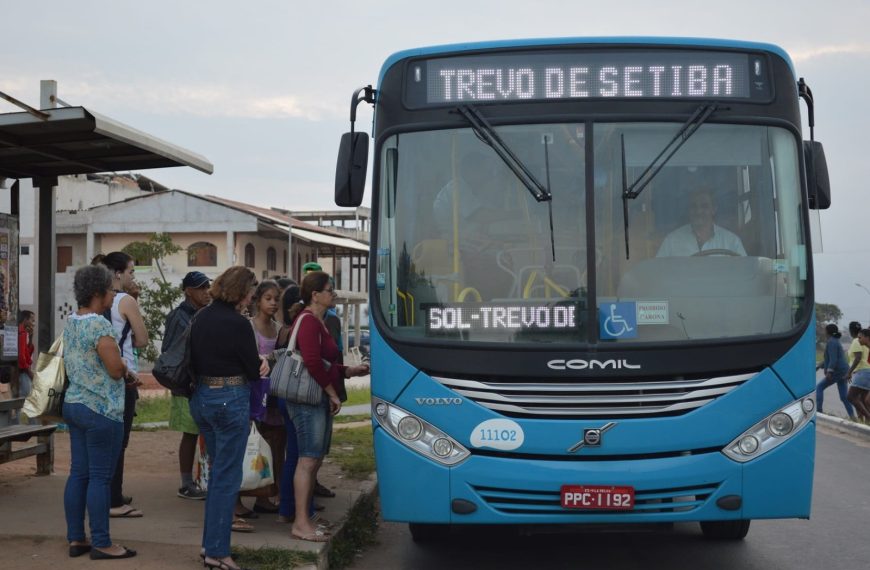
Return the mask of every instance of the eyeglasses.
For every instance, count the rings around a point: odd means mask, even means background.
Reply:
[[[336,294],[334,288],[325,288],[324,290],[320,291],[319,292],[319,293],[323,293]]]

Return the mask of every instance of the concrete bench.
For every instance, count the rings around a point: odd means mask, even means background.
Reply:
[[[48,475],[52,473],[54,457],[54,447],[53,434],[57,428],[57,424],[37,425],[11,425],[11,415],[13,411],[20,410],[24,402],[24,398],[15,398],[15,399],[0,401],[0,464],[35,455],[37,459],[37,475]],[[29,441],[32,437],[37,437],[37,443],[20,449],[12,449],[12,442],[20,442]]]

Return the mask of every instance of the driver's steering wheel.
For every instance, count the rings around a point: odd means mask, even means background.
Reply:
[[[716,256],[720,255],[729,256],[740,256],[740,253],[727,249],[711,249],[707,250],[703,250],[695,253],[691,255],[692,257],[699,256]]]

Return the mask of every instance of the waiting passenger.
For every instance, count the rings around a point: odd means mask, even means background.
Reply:
[[[854,407],[859,419],[865,422],[870,421],[870,407],[868,407],[870,396],[870,363],[868,363],[868,355],[870,351],[870,329],[862,329],[859,322],[854,321],[849,324],[850,335],[854,338],[847,353],[853,361],[845,378],[851,383],[847,393],[848,400]]]
[[[689,223],[673,231],[664,238],[656,257],[684,257],[696,255],[703,255],[704,252],[728,254],[746,256],[746,252],[740,239],[737,235],[715,224],[714,219],[716,210],[712,193],[709,189],[703,188],[691,192],[688,207],[688,213]]]

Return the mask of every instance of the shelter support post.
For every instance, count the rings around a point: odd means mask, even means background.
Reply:
[[[38,321],[38,351],[47,351],[55,338],[54,323],[54,299],[56,260],[55,211],[57,178],[53,177],[34,178],[34,184],[38,189],[38,224],[37,245],[38,249],[37,272],[38,294],[37,299]]]

